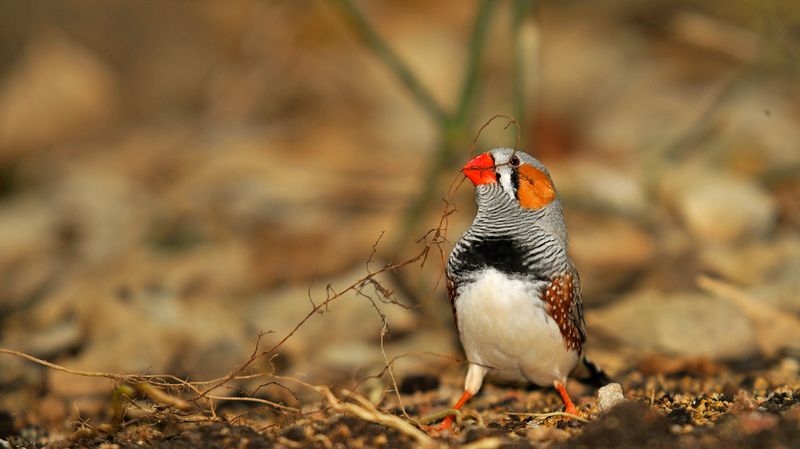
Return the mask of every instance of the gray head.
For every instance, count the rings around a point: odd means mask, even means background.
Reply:
[[[485,192],[502,188],[509,198],[518,202],[520,207],[535,210],[544,208],[557,200],[556,192],[551,178],[548,171],[540,161],[524,152],[505,148],[497,148],[476,157],[467,163],[462,170],[465,174],[474,184],[479,195]]]
[[[550,174],[541,162],[527,153],[507,148],[497,148],[476,157],[469,161],[461,171],[475,184],[479,209],[478,215],[488,220],[501,221],[512,220],[521,224],[535,222],[539,226],[560,237],[566,243],[566,235],[561,208]]]

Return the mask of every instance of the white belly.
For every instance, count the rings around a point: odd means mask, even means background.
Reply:
[[[479,274],[476,281],[463,288],[457,300],[456,310],[461,341],[469,362],[490,367],[488,373],[503,379],[514,380],[525,380],[543,386],[552,386],[554,381],[564,382],[579,360],[576,352],[567,350],[557,324],[545,311],[547,304],[539,299],[539,291],[544,288],[545,283],[534,284],[511,278],[496,270],[489,268]]]

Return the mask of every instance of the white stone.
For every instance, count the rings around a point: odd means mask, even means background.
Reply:
[[[623,393],[622,386],[618,383],[611,383],[599,389],[598,394],[598,406],[601,412],[607,411],[625,400]]]

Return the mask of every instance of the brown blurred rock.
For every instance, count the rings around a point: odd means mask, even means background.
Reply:
[[[751,355],[757,350],[756,335],[751,324],[743,312],[726,301],[697,293],[674,293],[668,294],[651,291],[643,291],[632,295],[600,310],[590,312],[587,319],[605,332],[629,344],[645,350],[650,350],[685,356],[705,356],[715,359],[739,358]]]
[[[761,353],[768,358],[787,348],[794,350],[800,349],[800,318],[791,313],[787,313],[773,307],[766,303],[755,300],[733,284],[728,283],[705,276],[700,276],[697,280],[697,285],[708,292],[738,308],[748,318],[756,332],[756,339]]]
[[[614,218],[582,213],[566,212],[570,243],[570,253],[578,268],[581,278],[584,301],[588,304],[597,304],[609,299],[608,292],[628,281],[637,274],[645,270],[656,254],[656,245],[652,236],[631,222],[620,218]]]
[[[761,286],[773,286],[777,287],[790,281],[800,279],[797,275],[797,260],[800,260],[800,237],[793,235],[782,235],[768,241],[753,241],[734,246],[712,246],[699,249],[699,255],[705,270],[740,285],[752,285],[756,290]],[[800,301],[797,295],[786,295],[786,301],[790,303],[795,300]],[[800,302],[795,304],[800,311]]]
[[[752,286],[748,291],[750,297],[757,301],[762,301],[774,308],[791,313],[800,313],[800,259],[788,259],[783,261],[774,274],[767,279],[762,283]]]
[[[661,354],[651,354],[639,362],[638,369],[645,375],[687,373],[697,376],[709,376],[721,373],[725,368],[721,365],[715,363],[705,356],[683,357],[668,356]]]
[[[0,397],[0,409],[8,410],[21,413],[34,407],[42,392],[46,377],[45,369],[21,358],[5,354],[0,354],[0,391],[4,392]]]
[[[800,312],[800,240],[794,235],[782,235],[769,242],[758,242],[733,248],[706,249],[701,254],[706,268],[713,273],[721,275],[737,286],[743,285],[742,292],[749,302],[758,309],[774,309],[780,312],[788,312],[787,317]],[[767,327],[775,327],[777,322],[767,319]],[[790,335],[784,333],[783,338],[788,339]]]
[[[319,370],[329,370],[340,373],[347,373],[356,370],[363,370],[363,372],[377,371],[385,363],[379,347],[372,343],[361,341],[341,341],[333,343],[319,345],[312,358],[300,360],[292,369],[296,368],[299,372],[308,373],[317,376],[319,380],[324,379]]]
[[[223,375],[249,358],[256,337],[241,320],[243,308],[227,302],[221,291],[230,291],[230,285],[221,289],[218,276],[237,283],[235,258],[221,250],[215,259],[202,252],[166,260],[159,257],[137,252],[75,275],[45,302],[29,311],[26,317],[32,328],[46,329],[61,324],[72,315],[77,319],[85,335],[77,356],[62,357],[58,362],[73,369],[117,373],[168,372],[197,379],[203,379]],[[88,379],[57,372],[49,372],[49,385],[53,393],[64,398],[91,397],[109,395],[109,384],[97,379]]]
[[[0,311],[8,312],[24,306],[45,292],[48,286],[57,276],[62,267],[56,253],[59,247],[54,231],[56,227],[57,214],[52,209],[43,207],[38,198],[33,195],[25,195],[5,202],[0,211],[0,283]]]
[[[23,56],[5,80],[0,91],[0,161],[35,148],[84,135],[108,122],[113,116],[117,107],[117,97],[115,75],[106,65],[87,49],[60,33],[51,31],[43,33],[30,43]]]
[[[67,407],[64,401],[51,395],[48,395],[41,399],[38,405],[38,412],[44,422],[50,426],[58,428],[60,426],[64,424],[64,421],[67,416]]]
[[[566,160],[556,161],[548,166],[557,188],[560,196],[568,209],[571,202],[591,210],[605,210],[633,217],[642,217],[649,207],[647,196],[642,183],[634,176],[635,171],[627,167],[621,168],[589,159],[585,157],[573,157]]]
[[[773,199],[755,181],[700,167],[682,167],[671,171],[664,175],[660,188],[663,197],[676,211],[691,234],[702,243],[727,243],[765,237],[774,229],[776,218],[776,206]]]
[[[716,137],[718,144],[726,149],[725,161],[738,172],[748,175],[764,177],[771,180],[776,179],[768,172],[788,174],[787,169],[797,171],[800,155],[793,143],[800,139],[800,130],[797,126],[797,113],[795,103],[792,99],[794,94],[791,90],[774,84],[771,89],[738,89],[728,106],[719,111],[720,126],[724,129]]]
[[[653,106],[664,92],[658,89],[646,88],[653,75],[643,67],[636,67],[635,71],[619,71],[620,66],[631,66],[630,61],[640,58],[644,50],[642,41],[633,38],[622,28],[599,24],[596,20],[588,22],[570,14],[561,14],[558,8],[542,10],[548,15],[537,27],[541,36],[558,36],[558,39],[548,39],[547,44],[540,43],[537,48],[541,55],[536,68],[538,85],[547,89],[538,88],[536,94],[541,96],[536,109],[541,110],[542,100],[546,108],[562,114],[564,109],[590,104],[602,105],[602,120],[590,121],[581,125],[590,128],[591,140],[616,153],[639,147],[646,132],[642,128],[651,128],[656,122],[663,127],[663,120]],[[603,40],[614,36],[615,46],[602,45]],[[609,109],[607,97],[614,95],[614,107]],[[623,83],[627,89],[621,90],[618,86]],[[625,107],[619,107],[619,102],[625,102]],[[580,55],[592,54],[591,59]]]
[[[89,377],[75,375],[58,371],[48,372],[47,389],[56,398],[64,400],[72,401],[80,399],[87,399],[93,401],[101,397],[106,398],[110,398],[114,385],[114,381],[105,378]],[[94,367],[68,362],[64,364],[71,369],[79,369],[84,368],[90,372]]]
[[[279,148],[268,136],[257,133],[243,133],[208,145],[202,153],[207,157],[192,162],[193,168],[177,181],[168,193],[168,199],[181,202],[184,215],[209,222],[215,231],[247,241],[251,259],[247,268],[257,283],[256,288],[291,282],[307,283],[316,275],[326,277],[336,275],[368,257],[372,246],[383,230],[391,229],[409,194],[409,186],[405,183],[410,173],[403,162],[398,162],[385,155],[374,155],[368,165],[364,165],[354,150],[344,149],[339,153],[319,153],[310,158],[303,148]],[[344,232],[330,232],[333,228]],[[341,144],[351,146],[353,142]]]
[[[72,398],[69,402],[69,409],[71,421],[75,421],[88,416],[100,416],[103,412],[108,413],[110,401],[108,398],[110,397],[113,387],[109,386],[106,396],[89,396]]]
[[[438,375],[447,366],[451,366],[455,363],[464,363],[455,361],[451,357],[462,358],[461,349],[457,345],[456,334],[453,329],[445,328],[421,328],[404,338],[390,342],[386,346],[387,357],[391,359],[396,358],[392,366],[395,375],[400,376],[427,374]]]
[[[42,194],[47,196],[51,208],[58,214],[60,225],[68,229],[71,234],[69,244],[75,245],[73,250],[88,263],[102,263],[112,257],[129,250],[141,241],[147,228],[149,216],[154,199],[146,192],[126,177],[119,174],[80,164],[74,164],[65,170],[64,177]]]
[[[71,349],[77,348],[83,341],[84,335],[77,321],[72,317],[57,324],[38,331],[34,334],[30,335],[26,332],[20,332],[19,328],[15,329],[17,332],[2,340],[2,344],[20,351],[40,358],[49,359]]]

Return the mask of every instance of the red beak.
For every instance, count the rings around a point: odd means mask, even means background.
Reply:
[[[497,181],[494,166],[495,166],[493,158],[489,153],[484,153],[469,161],[462,169],[464,173],[473,183],[476,186],[483,184],[496,183]]]

